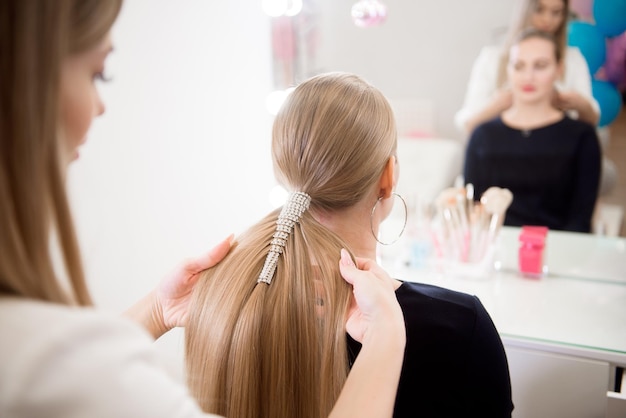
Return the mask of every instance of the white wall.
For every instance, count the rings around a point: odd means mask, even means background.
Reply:
[[[112,31],[115,48],[106,69],[114,81],[100,88],[108,111],[95,122],[86,145],[70,173],[70,190],[90,287],[98,306],[120,312],[148,291],[183,258],[202,253],[230,233],[240,231],[271,209],[267,195],[274,184],[269,153],[271,118],[265,109],[265,99],[272,86],[269,19],[261,12],[261,0],[217,1],[203,0],[126,0],[121,15]],[[353,1],[322,0],[323,8],[332,3],[342,7],[327,15],[344,29],[338,34],[322,31],[324,41],[334,46],[327,59],[339,60],[332,68],[362,73],[390,97],[432,98],[435,102],[439,129],[444,134],[451,132],[451,116],[460,103],[471,63],[481,45],[490,42],[492,31],[508,18],[510,3],[497,0],[388,1],[389,21],[379,29],[358,29],[351,23],[349,12]],[[181,334],[174,332],[158,342],[166,354],[180,360]]]
[[[359,28],[352,23],[350,11],[356,0],[317,0],[320,8],[321,30],[316,70],[321,71],[337,70],[354,72],[363,76],[375,85],[390,99],[418,98],[433,100],[436,132],[441,136],[455,139],[462,137],[453,125],[453,115],[461,106],[472,63],[482,46],[499,42],[509,23],[514,5],[513,0],[379,0],[387,5],[388,13],[386,22],[379,27]]]
[[[127,0],[112,33],[115,48],[107,63],[107,70],[113,81],[102,86],[101,91],[107,108],[106,113],[95,122],[88,139],[70,173],[70,190],[89,282],[94,298],[101,307],[121,312],[154,287],[159,280],[185,257],[199,255],[232,232],[237,233],[271,209],[267,195],[274,184],[269,153],[271,118],[264,105],[272,84],[270,68],[269,23],[257,0],[222,1],[192,0]],[[179,347],[178,336],[169,337]]]
[[[71,170],[70,185],[89,280],[97,301],[103,306],[121,310],[153,286],[162,275],[184,257],[200,253],[231,232],[239,232],[271,208],[266,197],[273,183],[269,151],[271,118],[265,109],[265,97],[272,87],[269,19],[261,11],[261,0],[215,2],[203,0],[127,0],[112,33],[115,47],[106,68],[113,81],[101,88],[108,111],[96,121],[80,157]],[[491,42],[495,31],[507,24],[512,2],[495,0],[457,0],[425,1],[385,0],[389,10],[388,21],[381,27],[364,29],[355,27],[349,18],[352,1],[318,0],[323,20],[318,62],[327,69],[339,69],[363,74],[391,98],[408,97],[430,98],[435,101],[439,133],[455,136],[450,118],[461,102],[470,66],[481,45]]]

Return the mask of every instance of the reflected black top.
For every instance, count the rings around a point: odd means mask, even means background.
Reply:
[[[551,229],[584,232],[591,232],[591,220],[598,194],[601,169],[601,152],[595,129],[591,124],[566,117],[555,123],[532,130],[520,130],[508,126],[499,117],[478,126],[471,135],[466,151],[464,172],[465,182],[474,184],[476,200],[491,185],[510,189],[513,194],[513,201],[506,213],[504,224],[512,226],[541,225]]]
[[[396,294],[405,318],[407,337],[404,361],[395,406],[394,417],[484,417],[510,417],[513,409],[508,363],[502,342],[490,317],[477,297],[443,288],[424,284],[405,282],[397,289]],[[348,337],[348,350],[353,362],[360,349],[360,344]]]

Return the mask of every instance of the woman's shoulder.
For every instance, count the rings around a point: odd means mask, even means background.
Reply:
[[[566,47],[565,54],[565,59],[569,61],[581,61],[581,60],[586,63],[584,56],[578,47],[569,45]]]
[[[597,134],[596,129],[593,125],[585,121],[575,119],[565,115],[562,120],[551,125],[554,129],[559,130],[568,130],[574,133],[578,133],[586,138],[588,136],[593,138],[597,138]]]
[[[583,78],[587,81],[591,82],[591,74],[589,73],[589,69],[586,58],[578,47],[574,46],[568,46],[565,51],[564,62],[565,60],[565,84],[574,82],[578,78]]]
[[[502,47],[500,45],[496,45],[490,44],[492,45],[486,45],[482,46],[479,52],[479,56],[487,57],[492,58],[498,58],[502,55],[503,51]]]
[[[493,329],[493,324],[489,315],[479,299],[474,295],[428,284],[408,282],[404,282],[395,293],[404,315],[408,335],[414,335],[422,333],[440,341],[453,341],[460,347],[471,345],[478,329]]]
[[[469,142],[488,141],[494,138],[500,139],[503,135],[507,135],[512,133],[514,129],[504,123],[500,115],[476,125],[470,136]]]
[[[403,282],[401,286],[397,289],[396,294],[400,304],[418,304],[425,301],[429,304],[429,309],[435,308],[445,310],[464,310],[476,313],[481,305],[476,296],[465,293],[433,285],[413,282]]]
[[[474,68],[481,68],[485,71],[490,70],[493,72],[497,71],[500,59],[502,55],[502,47],[495,45],[486,45],[482,46],[478,53],[474,62]]]

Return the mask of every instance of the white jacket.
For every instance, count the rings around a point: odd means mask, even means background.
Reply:
[[[16,298],[0,297],[0,418],[79,418],[206,417],[189,394],[186,387],[177,382],[159,366],[157,353],[152,345],[152,338],[140,326],[124,318],[105,314],[90,308],[77,308]]]

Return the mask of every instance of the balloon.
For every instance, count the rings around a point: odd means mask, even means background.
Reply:
[[[606,79],[616,86],[620,85],[626,81],[626,32],[619,36],[608,39],[607,46],[607,54],[606,61],[604,66]]]
[[[609,82],[595,79],[592,82],[592,90],[593,96],[597,101],[600,107],[600,114],[601,112],[600,120],[598,124],[599,127],[607,126],[616,119],[620,112],[622,107],[622,99],[620,94],[614,85]]]
[[[573,21],[568,24],[568,45],[578,47],[580,51],[585,58],[589,67],[590,73],[593,75],[604,64],[606,57],[606,40],[604,34],[601,33],[595,25],[581,21]]]
[[[626,0],[594,0],[593,5],[593,16],[598,29],[607,37],[617,36],[626,30]]]

